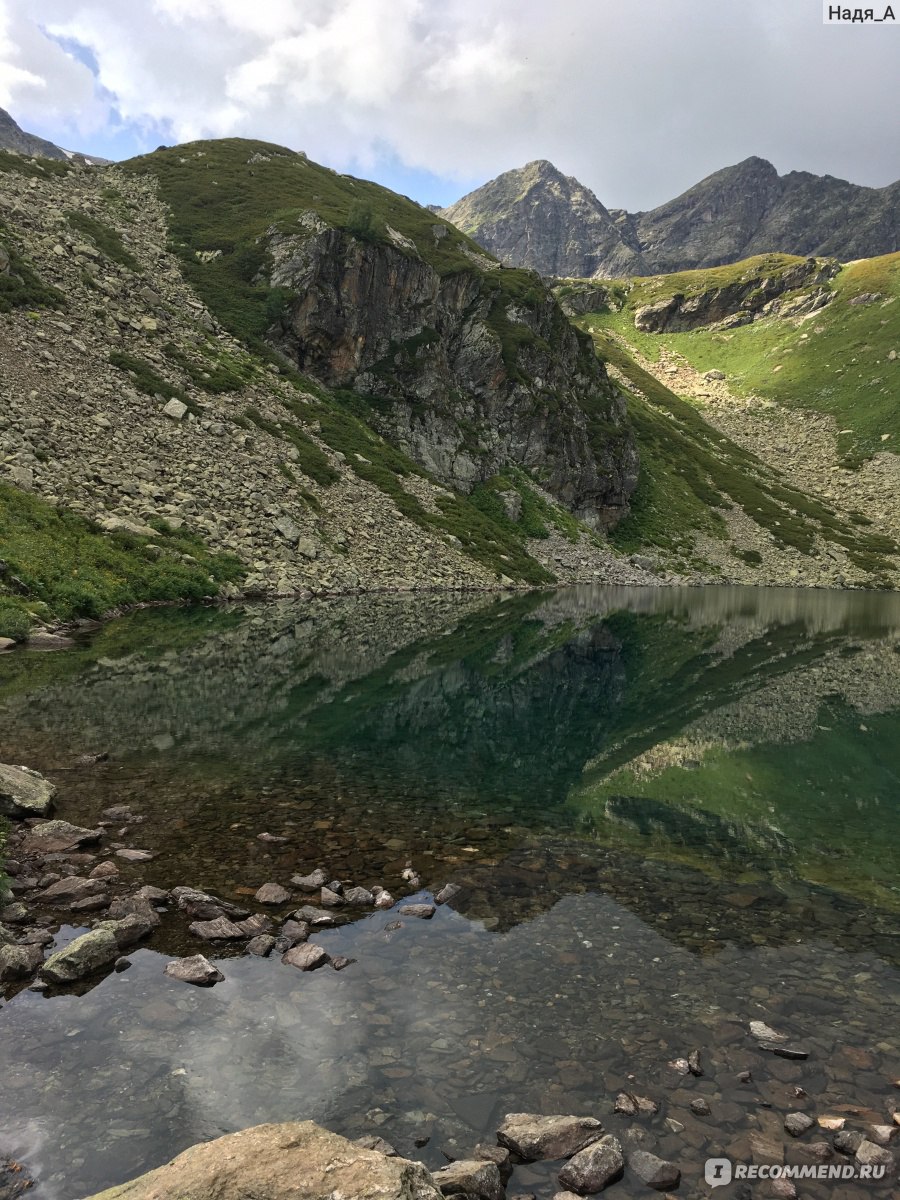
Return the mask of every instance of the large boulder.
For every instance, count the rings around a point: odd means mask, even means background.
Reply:
[[[356,1200],[441,1200],[441,1195],[424,1165],[366,1149],[310,1122],[260,1125],[188,1148],[171,1162],[136,1179],[98,1194],[92,1200],[217,1200],[321,1200],[342,1196]]]
[[[0,764],[0,814],[17,817],[35,817],[46,816],[51,809],[53,799],[57,790],[55,786],[38,773],[22,766]]]
[[[138,916],[132,915],[118,921],[106,921],[71,942],[48,958],[41,968],[41,976],[53,983],[68,984],[89,976],[112,964],[126,948],[134,944],[150,931],[150,925]]]
[[[525,1161],[552,1160],[569,1158],[600,1138],[603,1132],[601,1121],[591,1117],[566,1115],[546,1116],[537,1114],[513,1113],[506,1115],[497,1135],[497,1141]]]
[[[495,1163],[476,1160],[462,1160],[452,1162],[436,1172],[433,1177],[443,1195],[448,1197],[457,1196],[469,1197],[475,1200],[505,1200],[505,1190],[498,1167]]]

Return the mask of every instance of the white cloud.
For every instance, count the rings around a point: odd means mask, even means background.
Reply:
[[[896,31],[823,27],[817,6],[769,0],[740,4],[711,0],[542,0],[210,0],[39,0],[0,0],[0,101],[24,124],[54,120],[73,135],[93,130],[115,110],[125,121],[175,140],[235,134],[283,142],[345,170],[375,162],[387,152],[408,166],[459,179],[487,176],[535,157],[548,157],[595,188],[607,203],[648,207],[710,171],[753,153],[771,157],[780,169],[807,168],[880,184],[900,175],[900,156],[886,99],[898,75],[900,44]],[[97,78],[67,47],[84,47],[97,65]]]

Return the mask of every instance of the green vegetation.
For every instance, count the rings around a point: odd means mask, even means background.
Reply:
[[[516,375],[523,345],[547,346],[528,326],[510,315],[511,306],[529,309],[546,301],[545,285],[533,271],[485,268],[471,258],[486,257],[475,243],[429,211],[373,183],[344,176],[309,161],[305,156],[264,142],[226,139],[160,150],[122,165],[124,170],[155,175],[171,212],[170,237],[188,278],[220,322],[261,358],[275,361],[264,335],[281,319],[293,296],[266,283],[269,230],[305,239],[316,219],[364,243],[392,245],[392,252],[420,256],[441,276],[476,275],[490,302],[489,326],[499,339],[507,370]],[[525,551],[527,537],[553,523],[572,539],[578,537],[579,524],[550,505],[542,506],[529,489],[523,524],[500,517],[489,484],[471,498],[447,492],[438,499],[439,513],[428,511],[404,485],[404,480],[428,475],[372,429],[391,407],[391,401],[344,391],[326,392],[280,364],[281,373],[307,397],[291,405],[299,424],[272,423],[251,407],[239,418],[246,427],[257,426],[295,446],[300,456],[296,469],[325,487],[335,482],[339,475],[302,429],[307,427],[344,458],[349,468],[389,497],[399,512],[426,530],[457,538],[464,552],[493,571],[529,583],[551,582],[552,576]],[[241,374],[203,363],[198,354],[167,346],[166,354],[200,386],[214,391],[236,383]],[[425,328],[413,338],[390,347],[373,372],[398,378],[439,335]],[[598,398],[598,412],[591,415],[596,437],[624,436]],[[389,226],[415,245],[408,250],[388,233]],[[559,330],[568,329],[559,313]]]
[[[27,177],[42,178],[66,176],[73,168],[67,160],[37,159],[31,159],[24,156],[10,151],[0,150],[0,174],[7,173],[17,173]]]
[[[0,576],[0,635],[23,639],[33,618],[67,620],[79,617],[97,617],[110,610],[142,602],[204,599],[215,595],[223,582],[241,579],[245,568],[234,556],[208,553],[200,540],[188,534],[161,531],[155,538],[122,534],[106,535],[78,514],[54,508],[36,497],[0,483],[0,544],[3,548],[4,571]]]
[[[132,271],[139,272],[141,267],[137,260],[126,247],[118,231],[84,211],[79,210],[67,212],[67,219],[74,229],[90,240],[103,255]]]
[[[144,360],[120,351],[111,351],[108,356],[110,364],[130,375],[134,387],[144,394],[152,396],[159,395],[166,399],[179,399],[195,412],[197,407],[182,388],[170,383],[161,376]]]
[[[865,734],[861,737],[859,712],[837,701],[820,710],[817,728],[807,740],[763,743],[749,746],[703,745],[691,748],[689,765],[677,762],[650,773],[624,766],[576,791],[572,801],[593,818],[597,832],[614,845],[636,841],[647,856],[703,862],[706,870],[714,854],[725,877],[732,871],[766,870],[775,856],[801,877],[895,910],[900,903],[895,884],[899,867],[896,807],[891,803],[900,773],[895,712],[865,715]],[[859,820],[847,823],[848,806],[859,810]],[[875,840],[885,852],[873,858],[872,849]],[[626,820],[616,820],[619,807]]]
[[[522,470],[511,469],[475,487],[470,498],[472,504],[502,528],[526,538],[545,539],[551,535],[548,526],[554,527],[572,542],[577,542],[583,527],[568,511],[543,499],[529,485],[526,474]],[[509,515],[504,497],[511,499],[514,494],[518,496],[519,515],[514,518]]]
[[[62,308],[65,302],[63,294],[54,287],[43,283],[27,260],[19,253],[9,239],[8,232],[4,225],[0,222],[0,243],[9,256],[9,274],[0,274],[0,313],[9,312],[17,308],[39,308],[43,307]]]
[[[298,427],[290,423],[283,422],[277,425],[267,420],[253,407],[244,410],[244,417],[255,425],[276,437],[282,438],[290,443],[298,452],[297,467],[304,474],[322,486],[330,486],[340,478],[340,473],[334,469],[325,453]]]
[[[713,291],[748,283],[759,278],[778,279],[792,268],[803,264],[806,260],[801,257],[783,254],[762,254],[734,263],[712,268],[703,268],[664,275],[636,277],[624,290],[621,283],[609,285],[624,299],[629,311],[664,300],[679,294],[688,299]]]
[[[591,314],[590,324],[618,332],[650,359],[656,360],[662,347],[679,353],[698,370],[721,369],[727,373],[729,387],[738,394],[755,394],[783,405],[826,413],[833,417],[842,433],[839,446],[849,467],[879,451],[900,444],[900,337],[897,332],[900,295],[900,253],[849,263],[832,281],[834,300],[802,322],[769,317],[731,330],[700,329],[682,333],[645,334],[634,329],[634,309],[679,290],[691,295],[718,285],[715,280],[760,268],[755,258],[726,268],[635,281],[623,311]]]
[[[206,339],[195,348],[198,357],[194,357],[185,350],[170,342],[163,347],[167,357],[189,376],[196,387],[211,394],[242,390],[258,372],[248,355],[240,359],[223,351],[210,339]]]

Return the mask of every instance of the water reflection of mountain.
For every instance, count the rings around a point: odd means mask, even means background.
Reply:
[[[853,758],[858,714],[889,714],[900,705],[900,657],[891,650],[900,624],[900,597],[874,594],[741,589],[583,589],[484,600],[484,596],[369,597],[225,612],[178,610],[135,614],[66,656],[14,656],[0,663],[1,755],[47,767],[87,750],[108,748],[117,762],[163,762],[186,790],[212,770],[242,787],[302,774],[311,762],[326,763],[369,782],[374,793],[396,790],[483,811],[499,805],[559,816],[606,837],[609,795],[632,797],[634,845],[668,837],[670,847],[690,828],[698,858],[716,859],[724,829],[768,846],[774,859],[797,857],[800,834],[807,857],[842,855],[840,878],[861,870],[866,846],[815,823],[816,796],[827,784],[807,762],[813,781],[795,789],[784,764],[766,764],[771,776],[752,796],[726,767],[739,759],[724,730],[739,725],[742,745],[772,740],[772,710],[788,735],[793,721],[803,738],[814,736],[821,705],[842,697],[841,754]],[[701,734],[722,753],[711,786],[691,798],[697,771],[665,776],[666,788],[632,786],[635,764],[660,745]],[[769,792],[787,787],[801,795],[807,816],[794,832],[785,832]],[[854,781],[864,802],[880,796],[894,767],[887,761]],[[883,838],[896,827],[896,805],[866,812]],[[862,666],[873,657],[887,665],[879,672]]]

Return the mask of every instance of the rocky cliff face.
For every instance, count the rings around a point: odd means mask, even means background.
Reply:
[[[443,210],[441,214],[506,264],[528,267],[550,277],[590,277],[596,275],[623,275],[647,273],[640,249],[630,230],[620,228],[610,213],[590,190],[543,159],[505,173]]]
[[[550,183],[559,173],[548,164],[535,164],[500,177],[446,209],[442,214],[510,265],[526,264],[547,276],[602,277],[665,273],[729,263],[757,254],[773,252],[838,258],[844,261],[894,252],[900,247],[900,182],[878,189],[858,186],[832,177],[794,171],[781,177],[768,161],[753,157],[714,173],[672,201],[647,212],[608,210],[575,180],[565,179],[565,188]],[[544,186],[527,185],[535,166],[540,165]],[[584,194],[594,201],[593,207],[583,201]]]
[[[370,419],[379,431],[447,485],[465,491],[512,466],[531,472],[552,495],[592,527],[610,524],[619,516],[637,480],[637,458],[624,422],[624,404],[591,349],[564,318],[556,302],[537,280],[527,280],[518,300],[501,290],[495,272],[464,271],[441,275],[411,243],[370,242],[317,222],[308,233],[272,237],[270,283],[293,295],[282,320],[268,335],[299,367],[333,387],[350,388],[381,403],[370,404]],[[597,420],[606,423],[607,437],[592,436]]]
[[[834,294],[827,285],[840,270],[840,264],[834,259],[808,259],[785,265],[785,260],[767,255],[762,261],[753,260],[739,278],[718,285],[713,283],[688,297],[680,290],[657,302],[637,308],[634,317],[635,327],[644,333],[681,332],[701,328],[735,328],[749,323],[758,317],[776,315],[798,317],[816,311],[831,302]]]

